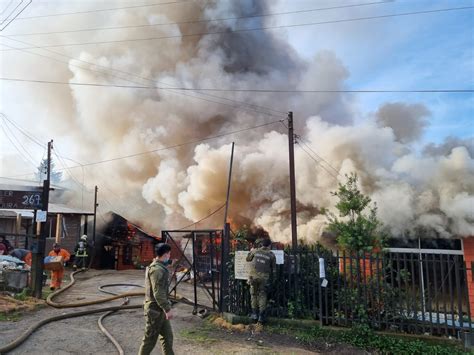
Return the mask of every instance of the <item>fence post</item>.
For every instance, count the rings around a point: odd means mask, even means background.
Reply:
[[[229,261],[230,247],[230,223],[225,223],[222,239],[221,252],[221,272],[220,293],[219,308],[219,312],[224,312],[228,310],[228,303],[227,301],[229,293],[229,278],[227,265]]]

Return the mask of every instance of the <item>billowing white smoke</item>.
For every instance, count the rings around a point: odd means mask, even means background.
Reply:
[[[322,208],[334,208],[334,199],[329,193],[337,188],[336,171],[342,176],[355,171],[361,178],[361,188],[378,203],[380,219],[398,236],[422,226],[444,237],[474,234],[474,165],[472,147],[451,137],[443,146],[429,145],[421,155],[412,148],[428,124],[429,110],[421,104],[386,103],[374,114],[367,114],[364,123],[354,124],[354,98],[345,94],[291,95],[290,94],[210,93],[211,94],[284,111],[295,110],[296,128],[313,150],[331,164],[332,168],[323,162],[319,166],[297,145],[296,156],[299,236],[308,240],[317,240],[324,230],[325,218],[317,212]],[[108,204],[102,202],[100,208],[116,210],[155,232],[162,228],[176,228],[206,216],[225,202],[231,141],[236,140],[230,215],[235,224],[253,223],[266,229],[274,240],[288,241],[290,237],[287,139],[283,125],[276,124],[233,136],[110,162],[86,168],[88,184],[97,183]],[[77,55],[83,60],[153,79],[156,86],[171,86],[231,88],[340,89],[350,73],[332,52],[321,52],[310,63],[300,59],[288,44],[273,33],[257,31],[224,35],[186,37],[155,41],[130,42],[84,47]],[[52,132],[70,134],[77,161],[90,162],[168,146],[284,118],[284,112],[274,117],[250,110],[235,110],[230,102],[190,92],[183,95],[164,90],[107,89],[71,86],[68,104],[70,115],[52,116],[49,124]],[[189,18],[235,17],[269,11],[262,0],[241,2],[223,1],[136,9],[104,15],[102,26],[117,26],[178,21]],[[218,22],[118,30],[108,37],[102,33],[87,37],[87,41],[122,38],[156,37],[239,27],[239,21]],[[78,62],[70,61],[70,82],[131,83],[112,75],[104,75],[77,67]],[[114,74],[142,85],[151,85],[150,81],[115,72]],[[204,222],[210,227],[222,226],[222,213]],[[254,19],[253,26],[262,24],[263,19]],[[79,63],[99,72],[104,69]],[[221,101],[228,105],[219,105],[208,101]]]

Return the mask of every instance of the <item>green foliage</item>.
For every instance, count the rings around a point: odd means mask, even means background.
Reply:
[[[4,321],[15,322],[20,320],[21,319],[21,315],[19,312],[15,312],[11,313],[0,312],[0,321]]]
[[[30,289],[28,288],[24,288],[21,292],[14,295],[14,299],[22,301],[25,301],[30,295]]]
[[[209,330],[205,326],[204,328],[186,329],[181,330],[180,333],[181,337],[189,341],[191,341],[203,344],[207,344],[209,345],[218,342],[217,338],[212,337]]]
[[[339,216],[326,210],[326,216],[329,222],[328,230],[336,234],[338,243],[341,248],[350,252],[371,251],[375,247],[381,247],[383,243],[383,236],[380,232],[381,223],[377,220],[377,207],[375,203],[371,205],[371,198],[361,193],[357,185],[358,181],[357,175],[353,173],[350,176],[346,175],[348,181],[344,184],[339,184],[338,191],[331,193],[339,199],[336,207],[339,212]]]
[[[429,354],[448,355],[465,354],[457,344],[451,344],[435,345],[427,341],[417,339],[413,340],[387,335],[380,335],[373,332],[367,325],[358,325],[349,330],[337,331],[332,329],[316,326],[309,329],[305,329],[283,326],[266,327],[269,332],[296,337],[299,341],[307,345],[314,345],[330,343],[334,344],[341,343],[352,345],[358,348],[383,354]]]
[[[248,226],[245,225],[239,229],[235,234],[233,240],[234,244],[235,242],[235,250],[248,250],[249,246],[248,240],[247,239],[249,236],[251,232]]]

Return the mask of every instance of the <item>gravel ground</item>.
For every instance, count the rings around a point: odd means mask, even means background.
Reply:
[[[214,329],[210,330],[206,323],[198,317],[192,315],[193,307],[185,304],[178,304],[174,307],[176,316],[172,323],[175,339],[175,354],[315,354],[283,339],[273,339],[268,336],[260,336],[230,333],[224,330]],[[8,354],[118,354],[115,348],[99,329],[97,323],[102,313],[55,322],[44,326],[34,333],[21,345]],[[92,270],[82,274],[78,274],[76,283],[72,288],[55,298],[55,302],[61,303],[86,301],[108,296],[98,290],[99,285],[118,283],[130,283],[143,286],[144,272],[139,270],[123,271],[119,272],[110,270]],[[137,354],[144,328],[144,317],[141,309],[116,312],[104,320],[104,325],[123,347],[125,354]],[[104,304],[78,308],[58,309],[47,307],[23,314],[20,320],[15,322],[0,322],[0,346],[5,345],[15,339],[33,324],[40,320],[55,315],[122,304],[122,299]],[[188,298],[192,298],[192,285],[182,284],[177,292],[183,294]],[[123,287],[111,287],[107,289],[118,293],[138,289]],[[201,292],[198,297],[200,303],[210,303],[209,299]],[[142,304],[142,297],[131,298],[131,304]],[[160,354],[159,344],[152,354]]]

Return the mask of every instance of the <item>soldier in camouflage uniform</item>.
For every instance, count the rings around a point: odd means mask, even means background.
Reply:
[[[267,304],[267,294],[270,278],[275,271],[276,267],[276,258],[270,248],[271,244],[270,239],[264,239],[262,242],[262,247],[251,250],[247,257],[247,262],[252,262],[250,270],[248,282],[250,286],[251,300],[252,314],[251,316],[252,320],[262,323],[265,321],[265,312]]]
[[[172,317],[171,304],[168,298],[169,280],[169,272],[166,266],[170,258],[171,248],[168,244],[158,244],[155,248],[156,257],[146,270],[145,285],[145,293],[144,312],[146,320],[145,331],[141,346],[139,350],[139,355],[149,355],[157,343],[158,336],[160,340],[163,354],[168,355],[173,355],[173,335],[170,320]]]

